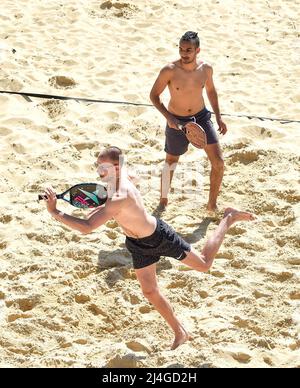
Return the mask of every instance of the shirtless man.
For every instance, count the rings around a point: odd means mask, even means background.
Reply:
[[[213,80],[213,69],[209,64],[201,60],[197,60],[197,56],[200,52],[200,41],[197,33],[188,30],[180,39],[179,48],[180,59],[169,64],[163,68],[154,84],[150,94],[150,98],[153,104],[167,120],[165,150],[166,154],[166,162],[162,175],[160,209],[164,210],[168,203],[168,194],[175,169],[181,155],[187,152],[189,142],[184,133],[179,129],[178,124],[183,124],[189,121],[195,121],[202,126],[206,133],[207,137],[207,145],[204,149],[211,164],[210,185],[210,190],[207,208],[210,212],[217,210],[217,199],[220,189],[223,177],[224,169],[224,163],[222,154],[216,132],[210,119],[212,114],[206,109],[202,93],[203,89],[205,88],[208,98],[215,115],[219,132],[224,135],[227,131],[226,125],[222,119],[219,107],[217,94]],[[161,101],[160,96],[168,85],[170,96],[168,110]]]
[[[159,289],[156,274],[156,264],[162,256],[172,257],[197,271],[205,272],[209,270],[220,247],[227,231],[236,221],[249,221],[255,219],[251,213],[241,212],[231,208],[226,209],[224,216],[216,230],[206,243],[202,251],[198,253],[174,231],[171,227],[161,220],[149,215],[145,209],[140,194],[126,173],[125,169],[119,161],[122,157],[122,151],[116,147],[108,147],[101,152],[96,163],[101,180],[107,184],[108,200],[104,206],[95,209],[84,219],[74,217],[61,212],[57,208],[56,193],[49,187],[44,194],[48,212],[59,222],[84,234],[88,234],[106,223],[109,219],[114,219],[123,230],[126,237],[126,245],[133,258],[133,264],[137,278],[140,283],[143,294],[162,316],[173,330],[175,337],[171,349],[175,349],[189,339],[188,333],[176,316],[169,302],[163,295]]]

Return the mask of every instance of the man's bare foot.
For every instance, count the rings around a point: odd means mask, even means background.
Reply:
[[[166,198],[161,198],[158,207],[161,211],[164,211],[168,205],[168,199]]]
[[[252,221],[256,219],[256,217],[253,213],[240,211],[236,209],[232,208],[226,208],[224,214],[224,218],[228,217],[230,219],[230,223],[232,223],[232,224],[238,221]]]
[[[216,204],[208,203],[207,206],[207,211],[212,212],[217,212],[218,210],[218,208]]]
[[[191,339],[190,334],[189,336],[188,332],[184,329],[179,333],[175,335],[175,339],[171,348],[171,350],[174,350],[184,343],[190,339]]]

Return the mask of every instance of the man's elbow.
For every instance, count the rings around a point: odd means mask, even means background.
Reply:
[[[153,104],[157,103],[157,100],[159,100],[159,96],[155,93],[152,91],[151,90],[149,97],[151,101]]]
[[[85,225],[81,227],[80,230],[81,234],[86,235],[90,234],[90,232],[91,234],[93,230],[92,229],[89,225]]]

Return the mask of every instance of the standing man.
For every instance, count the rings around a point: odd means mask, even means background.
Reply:
[[[178,124],[183,124],[189,121],[195,121],[202,126],[206,133],[207,137],[207,145],[204,149],[211,164],[210,185],[210,190],[207,208],[210,211],[217,211],[217,199],[222,181],[224,170],[224,163],[221,149],[218,140],[216,132],[210,119],[212,115],[205,106],[202,90],[205,88],[209,101],[215,114],[219,132],[224,135],[227,131],[226,125],[223,121],[221,115],[218,102],[218,97],[213,80],[213,71],[212,66],[202,60],[197,60],[197,56],[200,52],[200,42],[197,32],[188,31],[181,38],[179,44],[179,51],[180,59],[168,64],[161,70],[157,79],[154,84],[150,94],[150,99],[154,105],[167,120],[165,149],[166,155],[166,163],[162,174],[161,189],[160,207],[163,211],[168,203],[168,195],[174,172],[180,156],[186,153],[189,143],[183,131],[179,129]],[[167,109],[161,101],[160,96],[168,85],[170,96],[170,100]]]

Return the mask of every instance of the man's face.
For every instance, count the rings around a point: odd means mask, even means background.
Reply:
[[[179,45],[179,52],[181,59],[184,64],[188,64],[194,62],[196,59],[197,55],[200,51],[200,48],[196,48],[196,47],[193,43],[185,41],[181,41]]]
[[[98,158],[95,164],[98,173],[102,181],[107,183],[108,182],[114,182],[118,176],[119,172],[119,163],[111,161],[112,160],[102,158]]]

